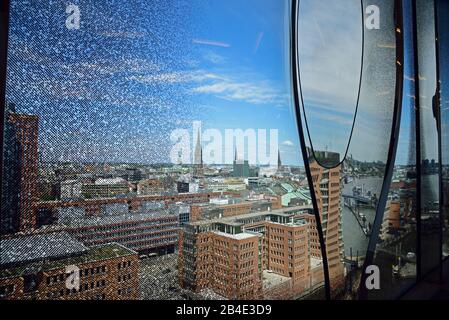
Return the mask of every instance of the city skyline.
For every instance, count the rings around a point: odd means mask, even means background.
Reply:
[[[196,120],[203,121],[204,130],[249,129],[279,129],[279,148],[286,165],[303,165],[290,90],[288,51],[288,20],[285,14],[287,4],[277,1],[266,1],[263,6],[254,6],[251,1],[243,3],[227,2],[208,4],[198,1],[189,6],[174,7],[171,3],[156,2],[151,9],[136,0],[136,6],[141,9],[142,16],[131,24],[128,20],[120,24],[109,19],[113,8],[124,17],[130,15],[136,7],[119,6],[115,1],[107,7],[101,5],[94,9],[88,1],[79,1],[83,14],[80,30],[65,30],[63,8],[58,5],[47,7],[35,4],[40,11],[37,19],[24,19],[23,7],[12,4],[11,14],[15,23],[11,24],[7,94],[8,102],[15,103],[19,113],[38,114],[40,121],[39,147],[42,158],[48,161],[77,161],[159,163],[168,162],[171,147],[170,134],[173,130],[187,127]],[[165,19],[164,12],[170,12],[176,23],[158,23]],[[362,161],[365,155],[357,145],[353,153],[359,153]],[[310,19],[320,19],[319,13],[314,13]],[[239,12],[252,12],[243,17]],[[38,29],[48,31],[35,34]],[[328,117],[324,111],[320,117]]]

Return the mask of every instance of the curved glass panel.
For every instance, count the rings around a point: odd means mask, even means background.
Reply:
[[[351,140],[348,149],[347,157],[345,159],[345,148],[338,147],[331,149],[324,144],[322,150],[318,150],[314,144],[314,137],[311,133],[311,141],[306,138],[306,145],[315,194],[324,232],[332,296],[338,299],[349,299],[356,298],[369,241],[373,233],[373,226],[376,216],[383,214],[384,203],[379,203],[380,194],[388,190],[381,190],[385,177],[395,110],[397,65],[396,26],[394,19],[394,1],[363,1],[364,21],[353,33],[355,44],[348,54],[360,54],[360,28],[364,28],[362,77],[359,103]],[[352,122],[325,104],[319,111],[319,116],[339,125],[343,123],[350,127]],[[335,38],[343,37],[347,30],[341,26],[348,22],[339,21],[337,15],[329,22]],[[307,99],[300,108],[303,129],[309,123]],[[358,85],[346,86],[339,94],[354,97],[358,95]],[[300,30],[298,32],[298,60],[301,65],[301,51],[308,52],[302,40]],[[353,5],[353,9],[348,11],[355,15],[360,3],[356,1],[346,2],[345,6]],[[309,5],[327,12],[323,2],[315,2]],[[301,89],[304,97],[308,96],[307,89],[301,76]],[[333,164],[338,166],[330,168],[321,159],[333,159]],[[345,146],[348,142],[337,134],[339,146]],[[329,137],[329,131],[324,129],[315,131],[325,137]],[[343,77],[355,80],[355,75],[343,73]],[[314,61],[313,65],[318,68],[320,61]],[[324,69],[324,74],[333,72]],[[336,56],[345,59],[341,54]],[[358,65],[353,60],[353,66]]]
[[[346,153],[351,137],[353,124],[359,101],[363,51],[363,15],[361,1],[357,0],[341,0],[324,3],[318,3],[312,0],[300,0],[299,4],[298,19],[298,65],[305,120],[312,151],[317,151],[314,155],[318,162],[325,167],[333,167],[338,166]],[[341,155],[341,159],[336,157],[332,157],[333,153],[321,153],[320,150],[331,150]],[[346,31],[336,33],[336,29]]]
[[[443,244],[442,248],[443,252],[443,257],[449,256],[449,3],[446,1],[437,0],[438,32],[439,56],[438,65],[439,69],[440,93],[441,144],[442,174],[442,197],[443,231]]]
[[[6,87],[5,136],[3,143],[3,184],[0,234],[15,240],[1,242],[0,299],[75,299],[323,299],[325,290],[323,267],[317,226],[301,158],[294,110],[291,100],[290,60],[289,56],[290,2],[275,0],[178,1],[170,0],[73,0],[25,1],[11,0]],[[80,286],[65,287],[66,267],[80,276]],[[18,271],[14,280],[17,290],[11,289],[9,274]],[[21,268],[10,268],[16,261]],[[105,257],[104,263],[94,257]]]
[[[373,264],[379,267],[380,275],[380,290],[369,290],[367,298],[373,300],[395,299],[416,283],[417,259],[417,237],[416,218],[417,214],[416,165],[416,117],[414,72],[412,18],[412,10],[411,1],[403,1],[404,70],[403,97],[401,122],[398,146],[392,181],[389,187],[388,199],[382,219],[382,223],[376,248]]]
[[[440,205],[439,154],[439,139],[438,128],[439,116],[437,110],[437,81],[436,40],[434,1],[430,0],[416,0],[416,22],[418,53],[419,97],[419,109],[421,150],[419,155],[421,166],[421,184],[420,189],[421,204],[420,213],[421,235],[420,241],[421,251],[421,275],[425,275],[439,266],[441,254],[440,246],[441,240]]]

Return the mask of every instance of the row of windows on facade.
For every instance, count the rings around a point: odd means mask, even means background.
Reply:
[[[100,267],[92,268],[88,268],[80,270],[79,274],[80,278],[100,274],[104,274],[107,270],[106,266],[98,266]],[[50,285],[66,281],[67,277],[71,274],[69,273],[63,274],[62,272],[61,274],[47,277],[47,285]],[[118,270],[120,270],[131,266],[131,261],[126,261],[128,262],[119,263],[117,266]],[[131,273],[126,276],[129,280],[131,277]],[[120,277],[119,275],[119,283],[120,281],[121,275]],[[124,275],[122,279],[126,279]]]
[[[128,275],[119,275],[118,277],[118,281],[119,283],[122,282],[132,279],[132,275],[130,274],[126,274]]]
[[[245,250],[249,249],[254,248],[254,244],[253,242],[249,242],[247,243],[241,244],[240,246],[236,244],[233,245],[233,247],[234,251],[241,250]],[[229,242],[216,239],[215,238],[214,243],[215,245],[227,248],[229,248],[230,244]]]
[[[144,247],[153,247],[158,244],[162,244],[166,245],[171,243],[175,243],[179,240],[175,237],[171,237],[167,238],[168,237],[160,238],[161,237],[148,241],[120,241],[122,242],[119,242],[127,247],[133,248]],[[110,242],[108,239],[108,241],[102,240],[95,240],[97,241],[86,242],[86,244],[91,245],[97,245]]]
[[[171,225],[176,225],[177,221],[177,217],[166,217],[168,218],[163,218],[155,220],[147,221],[141,221],[134,223],[128,223],[113,225],[100,226],[96,227],[92,227],[85,229],[79,229],[78,232],[81,233],[98,233],[104,231],[132,228],[146,226],[159,226],[164,224]]]
[[[158,247],[158,245],[162,244],[165,246],[176,244],[178,241],[178,239],[174,237],[168,237],[170,238],[164,237],[166,238],[160,238],[150,241],[124,242],[122,243],[127,247],[136,249],[140,248],[144,249],[149,247],[154,248],[154,247]]]
[[[285,253],[283,251],[273,250],[269,250],[270,254],[274,256],[283,257],[285,257]],[[305,253],[307,252],[306,248],[307,249],[305,245],[299,247],[295,247],[295,252],[300,253]],[[296,255],[289,254],[288,257],[288,259],[292,260],[294,256],[296,257],[301,256],[300,254],[296,254]],[[289,249],[289,253],[293,253],[293,249],[291,252]],[[288,248],[291,249],[291,247]]]
[[[87,283],[81,283],[78,291],[76,288],[70,289],[61,289],[56,291],[52,291],[47,293],[47,298],[63,297],[64,295],[68,295],[67,296],[83,292],[96,289],[105,287],[106,285],[106,280],[99,280],[99,281]]]
[[[124,233],[133,232],[137,229],[153,230],[170,229],[170,227],[173,229],[178,229],[176,221],[172,221],[174,222],[168,223],[148,225],[136,225],[135,227],[123,228],[119,229],[111,227],[102,227],[101,230],[93,229],[79,229],[74,233],[81,236],[105,236]]]
[[[119,270],[124,269],[128,267],[131,267],[132,263],[132,261],[125,261],[117,264],[117,269]]]
[[[239,256],[235,254],[234,255],[234,260],[239,260],[237,259],[243,260],[248,259],[254,257],[254,253],[253,251],[249,251],[249,252],[244,253]],[[214,256],[217,257],[222,257],[226,259],[228,259],[230,256],[228,252],[224,250],[216,249],[214,249],[213,252]]]
[[[305,237],[301,237],[301,238],[292,239],[288,239],[287,242],[290,245],[300,243],[305,241],[306,239]],[[270,235],[270,240],[276,241],[279,242],[284,242],[285,238],[281,236],[278,236]],[[285,247],[281,244],[277,243],[272,243],[271,245],[279,248],[283,248]]]
[[[175,227],[166,229],[165,227],[164,231],[154,231],[146,233],[137,233],[136,235],[136,230],[132,230],[128,232],[118,232],[107,234],[101,234],[87,235],[79,236],[80,239],[87,241],[91,240],[104,239],[116,238],[121,237],[125,237],[129,240],[136,240],[154,237],[160,236],[164,236],[176,234],[177,235],[179,228]]]
[[[91,283],[90,289],[88,284],[81,286],[79,292],[75,289],[65,289],[67,290],[62,289],[58,291],[55,291],[47,293],[47,298],[51,299],[54,298],[59,298],[64,296],[65,295],[67,296],[82,292],[84,292],[93,289],[101,288],[105,286],[104,280],[100,284],[98,281],[96,286],[92,286],[93,283]],[[101,294],[96,294],[86,298],[88,299],[86,300],[105,300],[106,298],[106,294],[104,293],[99,293]],[[117,291],[118,296],[129,295],[133,292],[133,290],[131,287],[124,289],[118,289]]]
[[[100,267],[81,269],[78,276],[82,277],[88,276],[105,273],[107,271],[106,266],[98,266]],[[71,273],[61,273],[61,274],[50,276],[48,276],[46,280],[47,284],[47,285],[51,285],[57,283],[65,281],[66,279],[70,274]]]
[[[273,263],[280,265],[286,265],[286,261],[283,259],[279,259],[274,257],[270,257],[270,262]],[[290,267],[293,267],[293,264],[292,263],[288,263],[292,266]],[[293,255],[292,257],[291,255],[292,259],[290,260],[293,260]]]

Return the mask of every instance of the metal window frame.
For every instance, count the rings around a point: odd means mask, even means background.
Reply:
[[[3,177],[3,132],[6,84],[10,0],[3,0],[0,5],[0,129],[1,152],[0,159],[0,177]],[[323,261],[323,269],[325,281],[325,289],[326,299],[330,300],[330,283],[327,257],[324,237],[309,164],[307,160],[308,157],[300,112],[295,110],[296,117],[301,145],[301,149],[312,199],[314,213],[316,221]],[[296,44],[298,5],[300,0],[291,0],[292,6],[291,19],[291,47],[292,89],[295,106],[299,106],[300,98],[296,81],[300,78],[297,69],[297,48]],[[420,195],[416,198],[417,210],[417,248],[417,275],[416,282],[411,289],[424,279],[428,274],[439,270],[441,276],[443,263],[449,261],[449,257],[442,257],[442,228],[440,228],[440,236],[439,251],[441,256],[439,266],[423,275],[421,268],[421,211],[422,205]],[[384,179],[381,196],[382,200],[388,192],[389,183],[391,183],[392,171],[397,150],[398,135],[401,115],[400,108],[395,112],[388,156],[386,175]],[[416,12],[416,0],[412,0],[412,15],[413,51],[415,86],[415,96],[419,96],[419,79],[417,70],[419,70],[417,39]],[[422,183],[421,178],[422,174],[420,128],[420,115],[417,111],[415,115],[417,192],[421,189]],[[374,257],[374,250],[377,243],[379,230],[383,215],[378,205],[374,224],[376,232],[373,232],[368,245],[366,264]],[[440,203],[440,219],[442,219],[443,191],[442,187],[441,134],[440,130],[439,135],[439,169]],[[402,106],[402,89],[403,77],[398,78],[397,70],[396,95],[395,106]],[[438,40],[438,2],[442,0],[434,0],[435,10],[435,30]],[[440,80],[439,55],[438,41],[436,42],[437,57],[437,84]],[[394,0],[396,13],[404,0]],[[416,98],[416,110],[420,109],[420,101]],[[364,299],[364,293],[359,291],[359,297]],[[397,38],[397,46],[400,44],[403,52],[403,44],[399,43]],[[401,87],[397,88],[400,81]],[[402,296],[408,293],[409,289]],[[400,20],[402,24],[402,14]]]
[[[301,151],[307,177],[316,225],[319,238],[321,252],[323,263],[323,268],[325,288],[325,297],[327,301],[331,299],[329,270],[328,265],[327,255],[323,231],[316,196],[314,189],[312,176],[309,163],[307,160],[308,156],[301,116],[301,112],[299,111],[301,100],[298,83],[300,82],[300,78],[298,66],[298,48],[297,43],[298,21],[298,12],[300,0],[292,0],[291,14],[290,41],[291,77],[291,83],[295,110],[295,114],[298,128],[299,138],[301,146]]]

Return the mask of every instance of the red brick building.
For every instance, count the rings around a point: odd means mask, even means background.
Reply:
[[[137,253],[118,244],[112,243],[88,248],[65,233],[55,233],[53,234],[40,234],[15,237],[1,240],[1,244],[3,248],[0,267],[0,299],[12,300],[17,299],[43,300],[47,299],[68,300],[129,300],[138,299],[140,295],[139,282],[139,262]],[[69,277],[74,267],[79,277],[79,285],[72,287]]]

